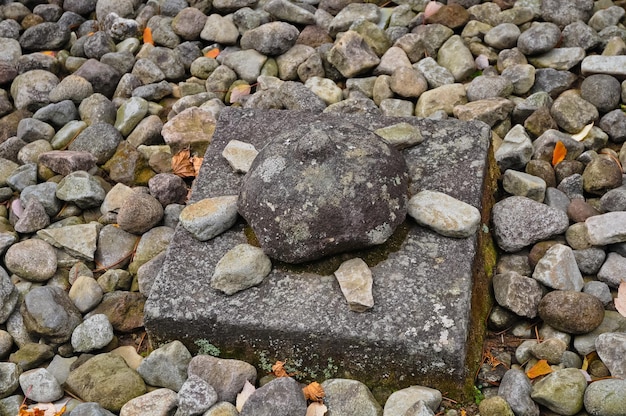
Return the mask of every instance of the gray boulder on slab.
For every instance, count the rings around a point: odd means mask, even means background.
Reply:
[[[404,220],[407,210],[408,173],[405,161],[400,152],[388,145],[371,131],[347,122],[297,125],[271,141],[260,151],[244,179],[238,203],[239,211],[255,232],[262,249],[270,257],[290,263],[299,263],[315,260],[325,256],[384,243]]]

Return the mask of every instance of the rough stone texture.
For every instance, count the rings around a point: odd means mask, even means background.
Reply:
[[[584,401],[585,408],[590,415],[595,416],[618,416],[626,414],[626,401],[623,400],[626,394],[626,380],[612,379],[600,380],[589,385],[585,392]]]
[[[514,252],[536,242],[565,232],[569,225],[569,219],[564,212],[525,197],[514,196],[505,199],[495,204],[492,211],[492,215],[496,240],[502,249],[509,252]]]
[[[382,409],[368,388],[362,383],[356,380],[342,379],[329,379],[324,381],[321,385],[326,395],[323,401],[329,410],[328,415],[336,414],[338,415],[347,414],[353,414],[363,416],[380,416],[382,413]]]
[[[325,256],[385,243],[406,216],[408,177],[405,162],[400,152],[388,145],[372,132],[352,124],[334,122],[326,124],[301,124],[271,140],[258,154],[243,182],[238,203],[239,211],[254,231],[263,250],[270,257],[290,263],[299,263],[315,260]]]
[[[347,256],[340,256],[308,266],[289,266],[277,264],[262,284],[229,297],[211,289],[209,279],[190,279],[189,276],[210,276],[218,260],[235,245],[249,242],[242,223],[209,242],[199,242],[181,227],[177,228],[160,275],[154,284],[145,308],[146,326],[152,337],[161,340],[182,339],[190,350],[197,351],[194,340],[205,339],[218,347],[236,351],[238,357],[258,361],[262,352],[269,361],[289,356],[293,361],[302,359],[302,368],[340,377],[350,370],[350,376],[365,381],[378,380],[382,373],[392,374],[390,383],[406,386],[437,376],[455,382],[476,370],[466,368],[467,345],[473,260],[476,253],[477,236],[465,239],[449,239],[407,221],[386,246],[364,252],[375,280],[377,275],[389,277],[377,283],[375,294],[380,300],[373,309],[364,314],[357,314],[345,308],[345,300],[332,274]],[[307,121],[339,118],[353,121],[372,130],[405,121],[420,128],[424,142],[403,151],[412,181],[409,191],[412,195],[424,188],[440,191],[482,209],[481,197],[485,181],[489,128],[478,122],[465,123],[455,120],[438,121],[412,118],[399,119],[364,116],[225,109],[193,190],[191,202],[214,196],[238,193],[242,176],[235,174],[221,154],[229,140],[244,138],[259,150],[271,138],[283,131],[285,125],[297,125]],[[315,322],[308,325],[300,317],[315,315]],[[431,322],[430,326],[417,325],[416,322]],[[254,308],[240,308],[242,304],[258,306]],[[313,349],[320,357],[312,356]]]
[[[565,291],[557,290],[547,294],[541,301],[538,308],[539,315],[545,323],[558,330],[574,334],[584,334],[592,331],[601,324],[604,316],[604,308],[601,302],[595,297],[586,293],[571,291]]]
[[[244,404],[240,413],[241,416],[283,416],[300,415],[306,413],[307,403],[300,386],[296,380],[290,377],[280,377],[258,389],[252,394]]]
[[[247,380],[252,384],[256,384],[257,373],[256,368],[250,364],[243,361],[228,359],[217,358],[209,355],[199,354],[191,359],[189,363],[188,371],[189,376],[197,376],[204,380],[214,388],[218,396],[218,401],[234,402],[238,393],[240,394]]]
[[[107,353],[95,356],[71,372],[66,382],[66,388],[85,401],[97,402],[107,410],[118,412],[126,402],[146,393],[146,387],[140,376],[133,370],[129,368],[122,357]]]
[[[349,305],[350,309],[356,312],[364,312],[374,306],[374,300],[372,294],[372,289],[373,281],[371,271],[365,262],[359,258],[355,258],[342,263],[339,268],[334,273],[339,283],[341,290],[345,297]]]

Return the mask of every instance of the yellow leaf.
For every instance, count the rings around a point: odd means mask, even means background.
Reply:
[[[572,136],[573,140],[580,141],[584,139],[590,131],[594,124],[593,122],[584,127],[580,132],[573,135]]]
[[[196,177],[196,172],[192,163],[189,149],[185,149],[172,156],[172,173],[178,176],[183,178],[192,177]]]
[[[238,412],[241,412],[243,406],[249,397],[254,393],[255,389],[255,388],[250,382],[246,380],[246,381],[243,388],[241,392],[237,394],[236,401],[236,408]]]
[[[618,290],[618,294],[616,298],[614,300],[614,304],[616,309],[622,316],[626,317],[626,281],[622,281],[619,286]]]
[[[251,86],[247,84],[239,84],[241,85],[236,85],[232,90],[230,96],[230,100],[229,100],[231,104],[239,102],[245,97],[249,95],[251,91]]]
[[[548,374],[552,372],[552,370],[550,366],[547,362],[547,360],[539,360],[533,367],[527,371],[527,376],[531,379],[537,378],[537,377]]]
[[[589,364],[593,361],[599,358],[596,352],[592,350],[592,352],[588,354],[584,357],[583,362],[581,369],[586,372],[588,369]]]
[[[326,406],[322,403],[318,402],[313,402],[308,406],[307,411],[305,416],[324,416],[328,410]]]
[[[319,402],[325,397],[325,393],[321,385],[317,382],[313,382],[303,388],[304,395],[307,400]]]

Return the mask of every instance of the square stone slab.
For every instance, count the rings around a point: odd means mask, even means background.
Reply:
[[[200,242],[179,225],[170,244],[165,261],[145,306],[145,325],[153,341],[162,342],[179,339],[195,352],[210,344],[220,350],[220,357],[237,358],[256,364],[261,376],[277,360],[286,361],[305,380],[341,377],[357,379],[371,386],[389,390],[416,384],[435,387],[452,397],[460,397],[470,385],[480,360],[483,323],[489,306],[487,276],[490,265],[488,229],[484,224],[473,237],[463,239],[447,238],[420,226],[409,216],[387,243],[376,248],[336,256],[309,264],[293,266],[274,261],[271,273],[260,285],[227,297],[209,285],[217,261],[236,244],[256,242],[254,235],[242,219],[230,230],[209,241]],[[418,126],[424,139],[422,143],[403,151],[410,173],[410,196],[421,190],[441,191],[476,207],[483,213],[483,223],[488,224],[488,211],[495,184],[491,179],[489,157],[490,129],[485,123],[360,115],[317,114],[276,110],[243,110],[230,108],[223,111],[192,192],[191,203],[210,197],[238,194],[243,175],[234,173],[221,153],[230,140],[249,142],[259,151],[268,140],[296,125],[336,120],[348,120],[372,130],[402,122]],[[333,274],[341,262],[358,256],[365,260],[372,270],[374,307],[363,314],[350,311]]]

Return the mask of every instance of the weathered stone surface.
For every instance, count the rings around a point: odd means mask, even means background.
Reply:
[[[244,404],[240,413],[241,416],[284,416],[304,414],[307,406],[306,401],[299,384],[296,380],[290,377],[280,377],[258,389],[252,394]]]
[[[189,376],[196,376],[204,380],[214,388],[218,396],[218,401],[234,402],[238,393],[242,391],[246,381],[254,385],[256,381],[257,372],[254,366],[243,361],[231,359],[223,359],[203,354],[199,354],[191,359],[189,363],[188,370]]]
[[[548,206],[525,197],[512,196],[495,204],[492,211],[492,215],[496,240],[501,248],[509,252],[515,252],[526,246],[564,232],[569,227],[569,220],[565,212]]]
[[[408,210],[410,215],[416,220],[418,224],[428,227],[440,234],[448,237],[465,238],[472,236],[477,230],[479,226],[481,218],[480,211],[475,207],[441,192],[437,192],[425,190],[413,196],[409,201]]]
[[[67,388],[83,400],[98,403],[107,410],[118,412],[126,402],[146,393],[146,388],[145,384],[137,372],[129,368],[121,357],[107,353],[95,356],[71,372],[66,382]]]
[[[256,234],[262,248],[270,257],[292,263],[299,263],[318,259],[324,256],[384,243],[406,216],[408,176],[404,159],[398,151],[390,147],[370,131],[348,123],[330,123],[325,125],[304,124],[270,141],[257,156],[244,180],[238,203],[240,213],[248,222]]]
[[[275,263],[272,272],[260,285],[228,297],[210,288],[209,279],[190,279],[189,276],[210,276],[220,258],[235,245],[250,242],[241,223],[206,243],[198,241],[182,227],[178,227],[158,278],[152,287],[146,307],[146,326],[152,337],[163,340],[182,339],[190,350],[197,351],[195,340],[204,339],[218,347],[266,350],[269,361],[288,356],[303,363],[300,370],[312,371],[338,378],[349,372],[351,378],[378,380],[382,373],[392,374],[390,382],[403,387],[431,380],[436,375],[455,383],[467,375],[473,378],[475,369],[466,369],[467,342],[472,274],[472,260],[476,252],[476,238],[450,239],[407,221],[383,247],[392,251],[367,250],[380,262],[366,260],[374,275],[389,276],[376,283],[377,305],[363,315],[349,311],[337,283],[331,275],[341,263],[355,255],[341,256],[306,266],[291,266]],[[413,118],[390,119],[373,116],[338,115],[292,112],[226,109],[221,112],[219,125],[193,189],[191,202],[220,195],[238,193],[243,177],[233,171],[221,154],[230,139],[245,140],[260,150],[270,140],[284,131],[284,126],[341,119],[355,122],[373,131],[402,121],[418,127],[425,140],[419,145],[402,150],[412,180],[409,192],[413,194],[424,188],[446,193],[483,210],[480,194],[485,183],[486,156],[489,143],[489,128],[482,123],[451,120],[438,121]],[[316,323],[309,325],[300,318],[315,310]],[[318,358],[306,353],[307,349],[322,352]],[[416,320],[433,323],[429,326],[415,325]],[[237,354],[237,358],[258,359],[251,355]],[[241,304],[258,305],[254,308],[241,308]],[[444,367],[452,370],[443,374],[439,369]]]
[[[541,301],[538,308],[539,315],[543,320],[547,324],[554,328],[567,333],[580,334],[591,332],[601,324],[604,316],[604,308],[601,302],[595,297],[586,293],[571,291],[557,290],[547,294]]]
[[[271,272],[271,260],[263,252],[260,248],[252,246],[248,244],[239,244],[225,254],[218,262],[215,267],[215,271],[211,279],[211,286],[229,295],[259,284]]]

